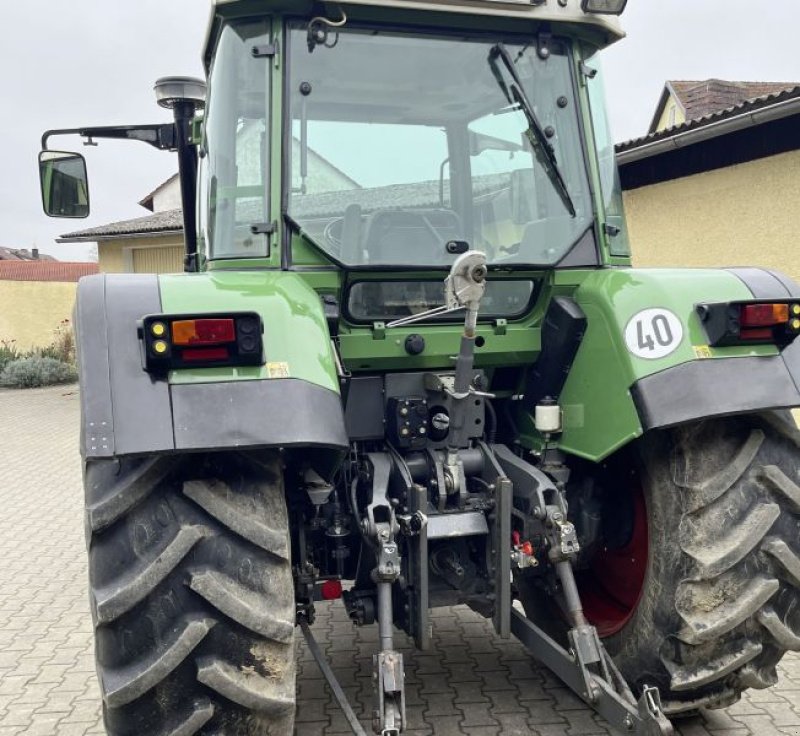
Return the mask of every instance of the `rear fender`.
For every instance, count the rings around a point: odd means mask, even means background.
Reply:
[[[711,348],[695,307],[701,302],[800,297],[798,288],[785,276],[758,269],[609,269],[596,271],[585,280],[573,296],[587,317],[587,330],[560,397],[564,417],[561,449],[597,462],[650,429],[666,427],[706,417],[796,406],[800,405],[800,345],[791,345],[782,352],[772,345],[738,346]],[[659,333],[654,333],[653,319],[659,315]]]
[[[194,274],[184,276],[126,275],[100,275],[82,279],[78,288],[75,318],[81,388],[81,452],[87,459],[126,455],[269,447],[316,448],[323,466],[330,466],[348,445],[329,333],[319,296],[297,276],[283,272],[228,272],[224,275]],[[143,369],[137,324],[144,315],[165,313],[199,314],[227,311],[256,311],[265,324],[264,344],[267,364],[259,367],[174,370],[167,379],[152,376]]]

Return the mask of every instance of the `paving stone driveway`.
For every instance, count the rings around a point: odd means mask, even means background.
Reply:
[[[81,736],[104,733],[93,661],[91,625],[87,602],[80,466],[77,453],[78,395],[74,386],[26,391],[0,391],[0,736],[35,735]],[[485,621],[465,608],[441,609],[434,612],[436,651],[416,654],[402,635],[397,640],[407,659],[409,728],[411,734],[443,736],[579,736],[611,732],[545,669],[538,667],[518,642],[497,640]],[[773,734],[800,736],[800,657],[791,654],[782,661],[780,684],[766,691],[751,691],[736,706],[678,723],[682,736],[769,736]],[[371,698],[371,659],[377,632],[372,628],[354,631],[341,606],[322,606],[314,629],[357,711],[369,714]],[[304,647],[300,652],[298,735],[349,734],[344,718],[333,705],[320,674]]]

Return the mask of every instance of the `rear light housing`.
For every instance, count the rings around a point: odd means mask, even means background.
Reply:
[[[265,364],[262,334],[263,324],[259,314],[252,312],[239,312],[237,313],[189,315],[151,315],[144,317],[139,326],[139,336],[141,341],[145,371],[157,374],[164,374],[171,370],[183,368],[257,366]]]
[[[784,300],[754,300],[719,303],[707,303],[697,305],[697,311],[708,337],[709,345],[716,347],[750,344],[772,344],[783,347],[791,343],[800,333],[800,301]]]

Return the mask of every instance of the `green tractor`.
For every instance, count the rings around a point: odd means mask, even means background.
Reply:
[[[48,131],[40,159],[44,208],[51,216],[87,216],[89,200],[83,157],[47,147],[54,135],[138,140],[179,155],[185,225],[186,274],[98,275],[80,281],[76,308],[91,603],[106,727],[113,736],[288,735],[294,731],[297,628],[307,638],[357,735],[365,733],[312,638],[316,602],[341,598],[354,624],[379,626],[374,659],[375,706],[367,718],[376,734],[395,736],[406,729],[403,658],[392,640],[397,627],[424,650],[432,644],[431,608],[465,604],[491,620],[500,637],[514,636],[622,733],[669,734],[671,717],[735,703],[744,689],[770,687],[785,651],[800,650],[800,436],[787,409],[799,405],[800,288],[781,274],[758,269],[650,270],[632,268],[597,53],[623,36],[617,21],[626,0],[215,0],[204,57],[209,85],[182,77],[157,82],[158,101],[175,112],[172,123]]]

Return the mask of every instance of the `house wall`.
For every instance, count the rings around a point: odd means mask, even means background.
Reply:
[[[16,341],[16,347],[22,351],[51,344],[54,338],[54,333],[64,319],[71,319],[77,287],[76,283],[30,281],[14,281],[0,280],[0,341]]]
[[[670,97],[666,103],[660,119],[656,127],[656,131],[658,131],[684,123],[686,119],[683,110],[674,98]]]
[[[308,154],[308,176],[306,182],[306,192],[310,194],[329,192],[348,191],[358,188],[358,184],[315,151],[309,147]],[[292,139],[292,188],[296,191],[300,189],[302,183],[299,164],[301,153],[301,143],[296,137]]]
[[[153,212],[159,212],[181,208],[182,206],[180,183],[179,178],[175,178],[165,183],[153,196]]]
[[[98,245],[98,260],[100,272],[105,273],[155,272],[163,273],[183,271],[183,238],[179,235],[169,235],[164,237],[130,238],[102,241]]]
[[[679,267],[760,266],[783,271],[800,282],[800,261],[798,257],[797,211],[800,200],[800,151],[793,151],[729,167],[626,191],[624,195],[635,265],[647,267]]]

